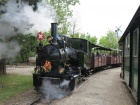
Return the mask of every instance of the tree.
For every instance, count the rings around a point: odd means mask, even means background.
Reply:
[[[86,34],[85,33],[81,33],[80,36],[81,39],[86,39]]]
[[[6,64],[5,59],[0,59],[0,75],[6,74]]]
[[[93,43],[94,44],[96,44],[98,39],[96,36],[93,36],[88,33],[84,34],[86,33],[82,33],[80,36],[80,38],[85,39]]]
[[[28,35],[24,35],[20,34],[16,36],[11,39],[12,40],[16,39],[18,42],[21,48],[20,53],[16,58],[16,62],[24,62],[28,61],[28,58],[32,56],[35,56],[37,43],[37,38],[34,36],[30,34]]]
[[[0,0],[0,6],[6,5],[5,4],[7,0]],[[1,10],[0,10],[0,16],[5,12]]]
[[[0,75],[6,74],[6,63],[5,59],[0,59]],[[0,6],[4,5],[6,1],[7,0],[1,0],[0,2]],[[0,10],[0,18],[1,16],[1,15],[5,12]],[[1,42],[4,40],[0,39],[0,43]]]
[[[107,36],[102,36],[99,41],[99,44],[105,47],[116,49],[117,47],[117,43],[118,45],[117,41],[116,36],[114,31],[110,30],[109,30],[106,35]]]
[[[70,23],[69,28],[69,33],[71,36],[77,34],[79,30],[77,27],[78,26],[79,18],[78,11],[74,17],[74,14],[70,20],[69,19]]]
[[[78,33],[76,33],[69,35],[73,38],[79,38],[80,34],[81,33],[76,32]]]
[[[68,28],[70,24],[68,21],[69,17],[72,17],[72,10],[70,10],[70,6],[73,6],[80,2],[79,0],[46,0],[46,2],[50,4],[52,6],[53,6],[56,11],[57,17],[57,21],[59,24],[59,28],[58,26],[59,30],[59,33],[67,34],[68,30]]]
[[[97,44],[97,42],[98,38],[95,36],[91,37],[90,38],[90,42],[94,43],[92,44]]]

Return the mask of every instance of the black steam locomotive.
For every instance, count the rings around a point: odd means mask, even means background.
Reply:
[[[54,81],[58,83],[60,83],[66,80],[70,81],[69,84],[69,89],[72,90],[74,89],[75,85],[76,84],[80,81],[81,81],[83,76],[85,75],[89,75],[89,71],[81,66],[79,66],[84,64],[81,64],[81,61],[84,54],[84,51],[82,50],[85,43],[84,42],[79,45],[81,48],[81,50],[74,49],[72,46],[72,39],[68,37],[61,35],[58,36],[57,33],[57,23],[52,23],[51,26],[51,36],[48,37],[48,41],[51,43],[48,45],[43,46],[40,42],[39,45],[37,48],[37,52],[36,67],[35,72],[33,75],[33,84],[37,90],[42,84],[42,80],[45,79],[49,79],[50,81]],[[77,41],[73,42],[74,43]]]
[[[72,91],[77,84],[81,81],[82,81],[84,77],[89,75],[96,70],[106,68],[112,66],[120,65],[121,63],[121,58],[118,56],[109,56],[96,54],[91,54],[91,49],[93,48],[97,50],[97,51],[102,50],[108,51],[112,51],[112,49],[103,47],[93,44],[87,40],[78,38],[71,38],[63,35],[59,35],[58,37],[57,30],[57,23],[52,23],[51,26],[51,36],[48,36],[47,38],[50,43],[51,44],[43,46],[42,43],[39,43],[39,45],[37,48],[37,55],[35,72],[33,75],[33,84],[35,88],[35,89],[39,89],[41,87],[43,79],[49,80],[54,83],[60,84],[65,80],[69,80],[68,89]]]

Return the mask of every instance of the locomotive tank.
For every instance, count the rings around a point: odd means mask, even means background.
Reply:
[[[67,87],[71,90],[73,90],[75,86],[78,82],[80,77],[80,70],[77,66],[77,51],[71,47],[66,45],[65,42],[66,41],[62,36],[58,36],[57,33],[57,23],[52,23],[51,26],[51,34],[52,40],[49,40],[50,44],[48,45],[42,46],[44,45],[40,44],[37,50],[37,54],[36,65],[35,72],[33,75],[33,84],[35,88],[39,88],[42,84],[42,80],[45,79],[52,81],[56,80],[54,82],[59,84],[65,80],[68,80],[69,82],[69,87]]]

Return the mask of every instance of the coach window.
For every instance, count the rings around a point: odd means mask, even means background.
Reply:
[[[133,56],[137,57],[138,53],[138,29],[136,29],[133,33],[133,42],[136,42],[134,43],[133,44]]]
[[[130,52],[130,35],[129,33],[125,39],[125,56],[129,56]]]

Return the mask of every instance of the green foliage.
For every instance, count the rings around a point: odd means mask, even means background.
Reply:
[[[87,34],[83,33],[81,34],[80,35],[81,40],[82,39],[86,39],[86,35]]]
[[[46,2],[53,6],[56,11],[57,15],[57,20],[59,24],[59,33],[62,34],[60,33],[67,34],[68,30],[68,26],[71,24],[68,22],[68,18],[72,16],[72,10],[70,10],[70,6],[73,6],[80,2],[79,0],[46,0]]]
[[[79,38],[80,34],[78,33],[73,34],[75,35],[69,35],[73,38]]]
[[[0,5],[1,5],[5,4],[8,0],[0,0]]]
[[[88,33],[84,34],[86,33],[75,33],[75,34],[70,36],[73,38],[78,38],[85,39],[93,43],[94,44],[96,44],[98,39],[96,36],[92,36]]]
[[[21,49],[19,54],[16,58],[16,62],[22,63],[23,62],[27,62],[29,57],[35,57],[36,55],[36,48],[38,45],[40,41],[37,39],[37,34],[38,34],[37,32],[35,36],[31,34],[26,35],[20,34],[17,35],[9,39],[12,40],[17,40],[19,44]],[[43,45],[47,45],[48,43],[46,39],[46,37],[50,35],[50,31],[43,33],[45,36],[44,40],[42,40]]]
[[[11,98],[15,96],[20,93],[22,93],[26,91],[27,91],[27,90],[32,88],[32,76],[28,76],[14,75],[10,74],[12,75],[6,75],[0,76],[0,84],[2,87],[2,88],[0,87],[0,104],[2,104],[2,103],[7,101]]]
[[[88,32],[87,34],[83,33],[80,35],[80,38],[85,39],[93,43],[94,44],[96,44],[98,39],[96,36],[91,36]]]
[[[0,0],[0,6],[4,5],[5,4],[7,0]],[[0,18],[1,16],[4,12],[5,11],[0,11]]]
[[[17,56],[16,61],[17,62],[24,62],[28,61],[28,58],[32,56],[35,56],[36,53],[37,39],[36,37],[30,34],[28,35],[23,35],[21,34],[14,37],[14,40],[15,38],[18,42],[21,48],[20,54]]]
[[[99,44],[105,47],[116,49],[117,47],[117,43],[118,45],[117,41],[116,37],[117,38],[114,31],[109,30],[106,35],[107,36],[102,36],[100,40],[99,39]]]
[[[97,44],[97,42],[98,38],[95,36],[91,37],[90,38],[90,42],[94,43],[92,44]]]

